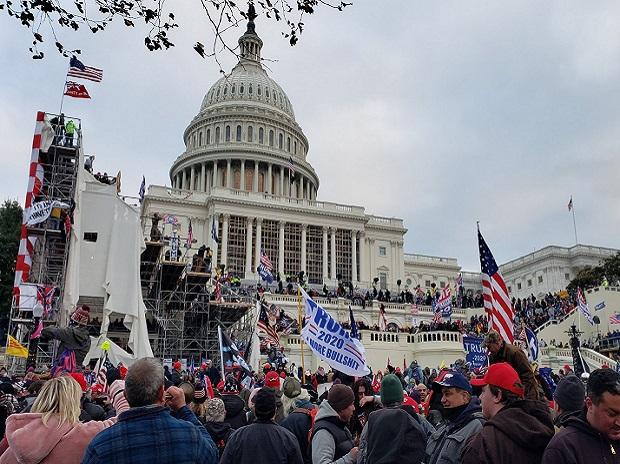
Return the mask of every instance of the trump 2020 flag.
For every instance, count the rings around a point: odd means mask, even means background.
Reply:
[[[371,373],[365,362],[365,350],[361,342],[353,337],[324,309],[313,300],[301,287],[300,291],[305,303],[305,324],[302,330],[302,336],[304,340],[310,347],[316,356],[323,360],[332,368],[351,376],[361,377]]]

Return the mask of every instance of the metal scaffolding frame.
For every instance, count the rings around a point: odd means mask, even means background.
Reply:
[[[50,217],[41,223],[27,227],[28,239],[32,237],[36,239],[30,257],[32,262],[28,282],[43,287],[54,287],[56,305],[43,321],[44,326],[58,324],[60,316],[60,304],[64,294],[66,269],[70,246],[70,239],[64,232],[64,222],[61,217]],[[57,128],[51,147],[45,152],[39,151],[39,164],[43,171],[43,179],[40,193],[34,201],[57,200],[70,206],[74,204],[82,143],[81,124],[79,118],[65,117],[65,121],[73,120],[78,127],[70,147],[65,147],[63,143],[65,139]],[[39,343],[39,339],[30,340],[30,335],[36,327],[36,322],[31,311],[17,305],[17,300],[13,297],[8,333],[29,349],[29,359],[13,357],[11,364],[12,371],[24,370],[27,365],[39,364],[50,365],[55,356],[56,343]],[[59,118],[59,115],[46,113],[46,119]]]
[[[219,350],[218,327],[231,333],[238,339],[247,340],[252,328],[252,298],[247,296],[238,296],[227,287],[223,287],[222,298],[217,302],[214,298],[214,288],[210,273],[193,272],[184,261],[170,261],[165,259],[164,244],[159,242],[146,241],[146,247],[141,256],[141,274],[143,297],[147,310],[151,311],[159,326],[158,339],[153,349],[155,356],[162,358],[185,359],[193,358],[198,362],[205,357],[215,361],[220,359]]]

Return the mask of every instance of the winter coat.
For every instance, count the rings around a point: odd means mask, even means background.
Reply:
[[[291,432],[272,421],[257,419],[255,423],[238,429],[230,436],[219,464],[303,464],[302,456],[296,438]]]
[[[491,364],[502,362],[508,362],[516,371],[525,389],[525,398],[535,400],[539,399],[539,386],[529,362],[523,350],[509,343],[504,342],[498,353],[489,355],[489,360]]]
[[[76,325],[65,328],[53,327],[47,327],[42,330],[41,337],[51,339],[55,339],[60,341],[57,353],[60,357],[66,349],[74,351],[77,366],[81,366],[90,348],[91,341],[87,326]]]
[[[232,429],[237,429],[246,425],[247,425],[247,417],[245,413],[245,403],[237,394],[223,394],[222,397],[226,412],[225,422],[231,425]]]
[[[358,456],[358,463],[379,464],[400,464],[403,460],[406,456],[406,462],[419,463],[424,458],[427,439],[427,435],[421,423],[422,419],[412,408],[399,406],[380,409],[371,413],[360,438],[360,450]]]
[[[311,446],[312,460],[313,464],[351,464],[355,462],[350,453],[351,448],[353,448],[353,440],[350,432],[346,426],[346,423],[342,422],[338,414],[331,406],[328,401],[324,400],[320,405],[316,416],[311,439]]]
[[[472,436],[467,442],[461,454],[462,464],[539,464],[546,446],[553,436],[554,432],[553,424],[546,404],[538,401],[528,400],[519,400],[503,408],[491,419],[485,423],[480,431]]]
[[[17,463],[23,464],[56,463],[70,464],[80,462],[88,445],[98,433],[116,423],[116,418],[103,421],[91,421],[86,423],[64,424],[58,426],[58,420],[57,416],[52,415],[45,426],[42,421],[42,413],[25,413],[12,415],[7,419],[6,436],[9,447],[0,458],[0,464]],[[123,411],[129,409],[122,394],[113,395],[124,388],[124,381],[115,381],[110,388],[111,397],[115,397],[114,404],[118,411]]]
[[[611,441],[592,428],[587,420],[585,410],[580,415],[568,417],[563,423],[564,428],[552,438],[543,455],[542,464],[587,464],[591,463],[604,464],[620,463],[620,441]]]
[[[221,422],[204,422],[205,427],[218,448],[219,456],[222,454],[226,444],[229,438],[233,431],[229,423]]]
[[[119,415],[117,424],[107,429],[95,437],[88,446],[82,460],[82,464],[157,464],[162,463],[187,464],[192,463],[217,464],[217,449],[206,429],[200,423],[188,407],[184,406],[172,415],[169,409],[162,406],[152,405],[132,408]]]
[[[289,414],[280,424],[280,425],[288,430],[295,435],[305,464],[311,464],[312,461],[309,443],[309,435],[312,424],[312,420],[309,409],[296,409]]]
[[[428,464],[459,464],[460,460],[461,452],[468,438],[482,428],[484,421],[479,401],[477,397],[473,397],[468,405],[454,421],[444,421],[432,435],[428,439],[426,450],[426,457],[425,462]]]

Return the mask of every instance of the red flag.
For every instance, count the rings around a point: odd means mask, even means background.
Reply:
[[[71,81],[67,81],[66,85],[66,89],[64,95],[76,98],[91,98],[87,90],[84,85]]]

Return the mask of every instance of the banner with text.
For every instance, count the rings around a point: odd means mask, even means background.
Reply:
[[[345,330],[329,313],[315,302],[311,298],[302,288],[301,291],[305,304],[304,326],[301,333],[304,340],[316,355],[334,369],[348,375],[360,377],[371,373],[365,362],[365,349],[360,341],[351,337],[349,331]]]
[[[479,337],[465,336],[463,338],[464,349],[466,353],[466,361],[471,364],[471,369],[479,368],[487,365],[488,363],[486,350],[481,346],[482,344],[483,338]]]

